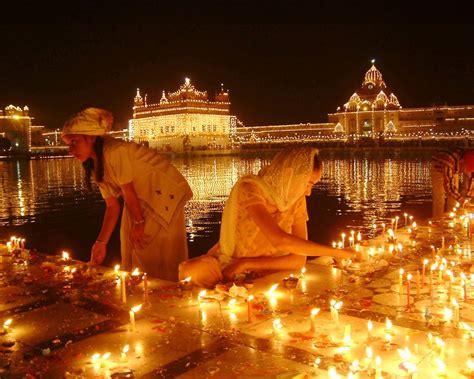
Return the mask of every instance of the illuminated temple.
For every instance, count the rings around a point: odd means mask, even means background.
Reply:
[[[421,136],[430,137],[435,135],[448,136],[456,136],[470,134],[474,128],[474,105],[456,106],[441,105],[421,108],[403,108],[397,96],[387,85],[381,73],[372,60],[372,66],[365,74],[361,87],[352,94],[346,103],[338,107],[336,112],[328,114],[328,122],[286,125],[274,125],[243,127],[238,127],[236,131],[236,140],[242,143],[279,142],[322,140],[350,139],[387,137],[394,138],[416,138]]]
[[[0,133],[1,145],[0,150],[10,150],[15,152],[24,153],[29,152],[31,144],[32,135],[32,117],[29,116],[29,109],[26,105],[23,109],[19,106],[9,105],[4,110],[0,110]]]
[[[137,142],[162,150],[169,151],[212,150],[218,150],[229,149],[231,144],[231,135],[235,127],[236,118],[230,115],[230,106],[229,93],[222,87],[215,97],[214,101],[209,100],[207,91],[198,91],[191,83],[190,79],[186,78],[184,84],[175,92],[163,92],[160,101],[154,104],[148,104],[146,94],[143,98],[138,90],[134,99],[133,118],[129,123],[130,138]]]

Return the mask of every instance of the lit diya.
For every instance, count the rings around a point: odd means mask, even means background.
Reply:
[[[183,291],[189,291],[192,289],[193,285],[192,280],[191,282],[191,277],[188,277],[183,280],[182,280],[177,283],[177,287]]]
[[[295,289],[297,286],[299,279],[291,274],[289,277],[283,278],[283,284],[285,288],[290,289]]]
[[[142,276],[138,268],[135,268],[132,272],[130,276],[130,280],[132,285],[137,285],[141,283],[142,281]]]

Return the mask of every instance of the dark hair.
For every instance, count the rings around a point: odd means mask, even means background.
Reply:
[[[91,178],[92,172],[94,172],[95,181],[99,183],[103,182],[104,173],[103,150],[104,141],[103,137],[98,136],[95,140],[93,145],[93,149],[96,155],[97,168],[95,167],[93,158],[89,158],[83,162],[83,167],[85,171],[85,176],[84,178],[87,190],[92,191]]]
[[[314,155],[313,162],[313,171],[317,170],[321,170],[321,163],[318,152]]]

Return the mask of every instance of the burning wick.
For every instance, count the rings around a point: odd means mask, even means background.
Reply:
[[[131,331],[134,332],[136,331],[135,324],[135,313],[139,311],[141,309],[142,305],[141,304],[136,306],[132,308],[131,308],[129,313],[130,317]]]

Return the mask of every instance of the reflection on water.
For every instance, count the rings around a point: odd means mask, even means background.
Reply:
[[[55,253],[70,248],[76,258],[88,259],[90,246],[100,229],[104,204],[97,190],[87,194],[82,181],[83,172],[80,163],[72,159],[57,159],[6,161],[0,162],[1,171],[0,194],[0,224],[2,231],[0,238],[5,238],[11,234],[23,235],[27,240],[27,244],[42,251]],[[308,210],[310,217],[308,225],[310,239],[329,244],[344,228],[355,228],[368,234],[372,233],[371,224],[388,220],[396,213],[407,212],[423,218],[431,216],[430,156],[415,159],[355,157],[347,158],[324,156],[322,180],[308,200]],[[172,161],[188,180],[194,192],[194,197],[186,206],[186,222],[192,256],[202,254],[217,241],[221,214],[226,199],[233,185],[239,177],[247,173],[257,173],[261,167],[269,163],[272,156],[263,155],[259,157],[232,156],[177,158]],[[108,263],[117,260],[119,248],[117,229],[112,238]]]

